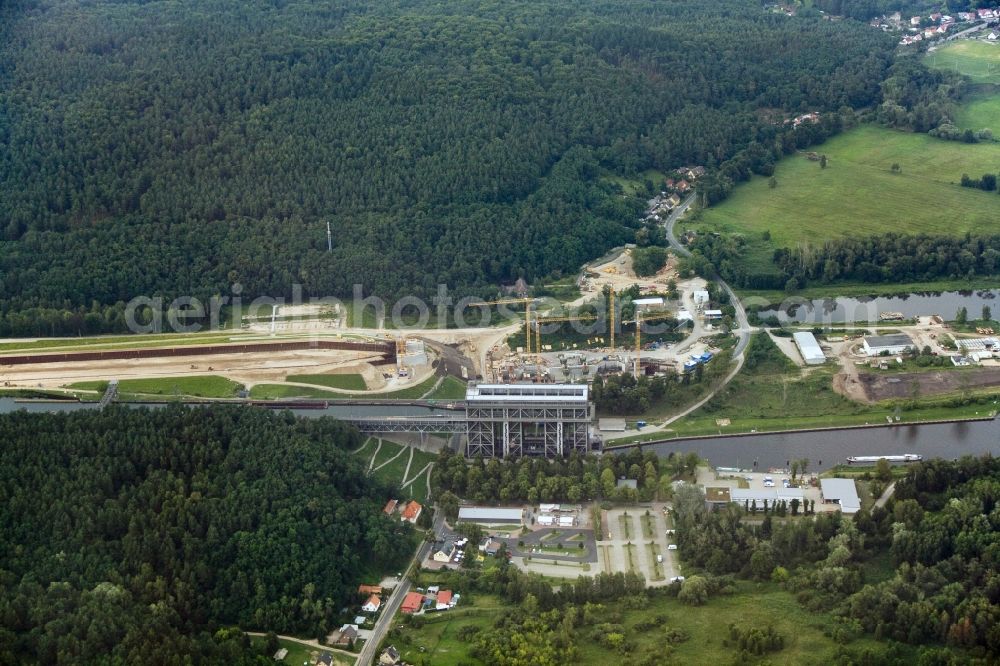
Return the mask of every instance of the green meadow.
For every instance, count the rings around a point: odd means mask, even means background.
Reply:
[[[1000,84],[1000,44],[987,42],[982,40],[959,40],[938,48],[926,55],[924,62],[929,67],[957,72],[969,77],[975,83],[985,83]]]

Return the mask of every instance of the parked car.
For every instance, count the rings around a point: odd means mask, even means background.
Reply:
[[[679,583],[684,581],[686,577],[682,576],[675,576],[670,579],[671,584],[672,583]]]
[[[677,550],[677,545],[675,544],[671,544],[667,546],[667,550]]]
[[[769,481],[765,480],[763,485],[765,486],[763,487],[774,487],[775,485],[774,481]]]
[[[658,554],[657,557],[657,561],[658,563],[662,563],[663,561],[663,556],[662,554]]]

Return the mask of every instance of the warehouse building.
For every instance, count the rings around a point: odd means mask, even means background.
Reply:
[[[459,508],[458,522],[469,522],[488,525],[513,523],[518,524],[523,522],[523,509],[519,508],[487,507],[470,506]]]
[[[884,354],[893,355],[903,353],[908,350],[913,348],[913,343],[911,338],[905,334],[890,334],[892,335],[872,336],[866,336],[863,340],[864,351],[867,356],[878,356]]]
[[[854,514],[860,510],[861,505],[854,479],[838,478],[824,478],[820,480],[822,498],[825,503],[836,503],[840,505],[841,512],[845,514]]]
[[[587,453],[594,407],[589,400],[589,387],[585,385],[567,384],[471,384],[466,393],[467,443],[466,452],[467,457],[481,456],[485,458],[533,456],[552,458],[568,456],[572,451]]]
[[[826,359],[824,352],[811,332],[797,332],[793,334],[793,338],[801,354],[803,359],[807,365],[817,365],[825,363]]]

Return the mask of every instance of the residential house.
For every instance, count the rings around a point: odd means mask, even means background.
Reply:
[[[362,611],[366,613],[377,613],[381,605],[381,600],[379,596],[375,595],[371,595],[367,601],[362,607]]]
[[[455,542],[451,540],[440,543],[440,547],[434,552],[433,557],[434,561],[446,563],[450,562],[454,555],[456,549]]]
[[[390,499],[385,506],[383,510],[384,514],[391,516],[397,510],[398,501],[394,499]]]
[[[482,552],[486,555],[495,557],[500,550],[503,544],[500,540],[494,539],[491,537],[487,537],[479,547],[480,552]]]
[[[668,202],[670,203],[671,207],[675,207],[680,204],[681,200],[677,194],[674,194],[669,197]]]
[[[359,595],[365,596],[369,596],[373,595],[377,596],[381,596],[383,592],[383,588],[379,585],[374,585],[360,584],[358,590]]]
[[[348,648],[352,647],[358,638],[358,626],[350,624],[345,624],[340,628],[338,632],[334,632],[331,642],[333,646]]]
[[[703,166],[696,166],[688,169],[687,175],[690,180],[696,180],[702,176],[707,172]]]
[[[424,595],[419,592],[409,592],[404,598],[401,607],[401,612],[405,614],[411,614],[419,610],[423,603]]]
[[[690,184],[685,180],[682,179],[677,182],[676,186],[676,190],[681,193],[687,193],[691,188]]]
[[[504,285],[503,290],[505,294],[523,298],[528,294],[529,286],[523,278],[519,278],[511,285]]]
[[[422,505],[412,500],[406,504],[401,513],[401,520],[407,522],[415,524],[422,511]]]
[[[332,666],[333,662],[333,656],[328,652],[323,652],[317,659],[317,666]]]
[[[929,19],[934,22],[938,22],[942,19],[942,14],[940,13],[933,13],[929,15]]]
[[[669,189],[673,189],[675,186],[675,180],[672,178],[667,178],[665,182],[666,187],[669,191]]]
[[[957,16],[959,21],[966,22],[974,21],[977,15],[973,12],[958,12]]]
[[[919,27],[919,26],[921,22],[921,17],[917,16],[915,16],[910,19],[910,25],[914,27]]]
[[[452,592],[449,590],[441,590],[437,596],[436,605],[436,610],[445,610],[451,607],[452,597]]]
[[[400,654],[394,646],[388,646],[381,654],[378,662],[379,666],[394,666],[400,661]]]

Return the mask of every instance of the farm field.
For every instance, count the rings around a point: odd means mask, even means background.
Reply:
[[[987,83],[1000,84],[1000,44],[990,43],[980,40],[960,40],[936,49],[925,56],[924,62],[929,67],[957,72],[969,77],[975,83]]]
[[[798,154],[781,160],[774,174],[778,186],[769,189],[767,178],[755,177],[751,182],[738,186],[727,200],[702,212],[701,221],[692,225],[705,231],[724,231],[748,234],[755,242],[768,230],[773,247],[789,247],[805,241],[814,243],[844,235],[863,236],[889,232],[962,234],[968,231],[1000,231],[1000,220],[995,213],[1000,202],[998,194],[959,187],[958,183],[963,173],[977,176],[995,172],[1000,161],[1000,144],[967,144],[940,140],[926,135],[906,133],[866,124],[831,139],[814,149],[828,156],[828,167],[822,170],[818,163]],[[899,174],[890,171],[893,163],[901,165]]]
[[[132,379],[126,379],[119,381],[118,392],[123,395],[133,394],[165,396],[186,396],[210,398],[234,398],[241,385],[226,378],[214,375],[197,376]],[[88,381],[69,384],[69,389],[92,391],[103,390],[108,382],[96,381]]]

